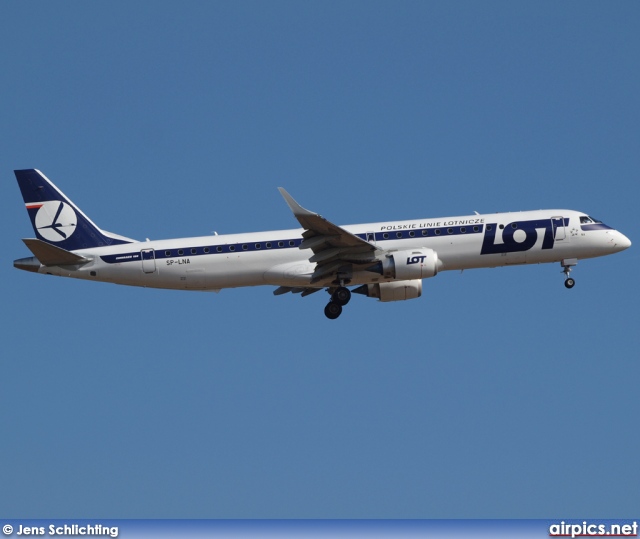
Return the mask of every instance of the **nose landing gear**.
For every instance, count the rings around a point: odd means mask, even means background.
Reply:
[[[573,288],[575,285],[575,280],[572,278],[570,276],[573,266],[576,266],[578,261],[577,259],[564,259],[560,262],[563,268],[563,272],[566,278],[564,283],[566,288],[569,289]]]
[[[342,312],[342,307],[350,301],[351,297],[351,293],[349,289],[343,286],[340,286],[332,291],[329,289],[331,296],[331,300],[326,306],[324,310],[326,317],[332,320],[338,318]]]

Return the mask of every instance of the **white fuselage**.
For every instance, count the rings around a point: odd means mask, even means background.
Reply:
[[[308,261],[313,252],[300,248],[304,228],[297,229],[140,242],[73,251],[91,261],[82,266],[42,266],[36,271],[62,276],[128,285],[170,289],[213,290],[245,286],[272,285],[290,287],[325,287],[326,283],[310,283],[316,264]],[[456,270],[524,264],[559,262],[570,259],[582,259],[608,255],[625,249],[631,244],[624,235],[602,224],[583,224],[584,213],[568,210],[540,210],[533,211],[373,223],[341,227],[387,252],[427,248],[437,252],[441,270]],[[388,281],[379,274],[361,267],[353,273],[350,285],[365,284]]]

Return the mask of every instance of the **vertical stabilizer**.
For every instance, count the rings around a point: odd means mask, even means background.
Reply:
[[[104,231],[98,227],[42,173],[37,169],[14,170],[34,231],[38,239],[69,251],[94,247],[120,244],[133,242],[133,240]]]

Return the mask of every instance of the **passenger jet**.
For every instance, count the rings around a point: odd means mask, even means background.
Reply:
[[[562,209],[396,221],[340,226],[301,206],[281,187],[280,192],[302,228],[285,230],[149,241],[142,242],[102,230],[37,169],[26,169],[15,173],[36,237],[22,240],[34,255],[14,261],[15,268],[38,273],[135,286],[170,289],[216,291],[226,288],[263,285],[276,286],[275,295],[290,293],[306,296],[324,289],[331,295],[324,311],[329,320],[338,318],[353,292],[385,302],[414,299],[422,295],[422,279],[434,277],[441,271],[559,262],[565,275],[565,286],[570,289],[576,284],[570,273],[579,260],[609,255],[630,248],[631,242],[623,234],[582,212]]]

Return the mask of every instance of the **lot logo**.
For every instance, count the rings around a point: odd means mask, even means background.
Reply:
[[[417,264],[419,263],[424,264],[424,261],[426,257],[424,254],[423,256],[419,256],[407,257],[407,261],[406,264],[408,265]]]
[[[50,242],[58,242],[66,240],[73,234],[76,229],[77,221],[77,216],[74,210],[66,203],[59,201],[47,201],[41,205],[35,217],[35,226],[39,234],[46,240]]]
[[[552,249],[556,240],[564,238],[564,226],[568,225],[569,219],[559,218],[515,222],[504,225],[501,236],[502,242],[496,244],[497,223],[486,224],[485,233],[481,251],[481,254],[499,254],[513,252],[520,252],[530,250],[538,240],[539,230],[544,230],[544,236],[541,249]]]

